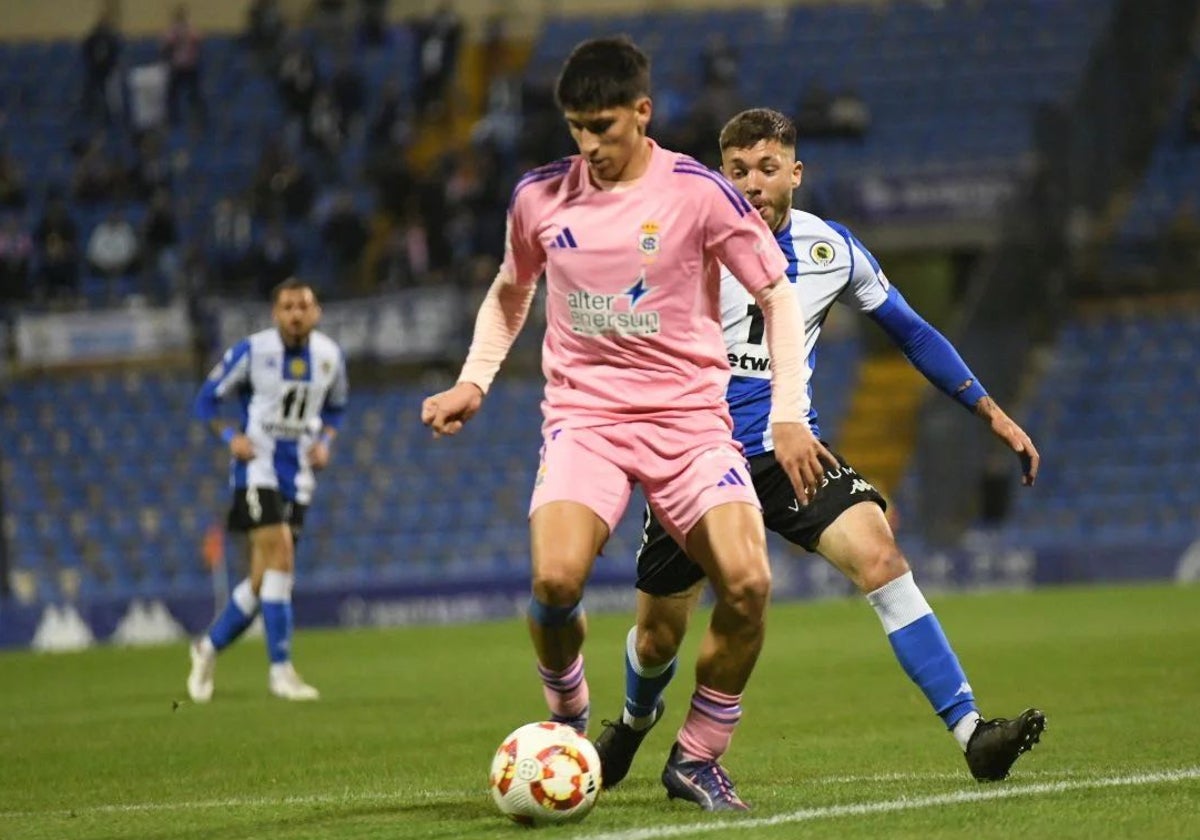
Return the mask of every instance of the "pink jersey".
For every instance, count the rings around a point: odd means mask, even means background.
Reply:
[[[690,157],[662,149],[651,141],[652,155],[646,173],[630,187],[606,191],[595,186],[581,156],[572,156],[528,172],[517,185],[510,208],[505,267],[518,284],[533,284],[544,269],[547,280],[547,321],[542,364],[547,383],[543,408],[546,427],[578,428],[699,411],[717,412],[730,424],[724,397],[730,374],[720,320],[720,264],[725,265],[754,294],[784,274],[787,264],[768,227],[730,183]]]

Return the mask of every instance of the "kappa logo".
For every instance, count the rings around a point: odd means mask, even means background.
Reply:
[[[876,489],[869,483],[861,478],[857,478],[853,480],[850,494],[854,494],[860,492],[872,492]]]
[[[957,696],[965,694],[972,694],[972,688],[968,682],[964,681],[959,687],[954,696],[958,697]]]

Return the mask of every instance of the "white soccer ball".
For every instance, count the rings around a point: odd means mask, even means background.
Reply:
[[[501,811],[516,822],[526,825],[574,822],[583,819],[595,804],[601,785],[600,761],[593,745],[569,726],[552,722],[539,722],[524,725],[507,736],[497,751],[491,765],[490,786],[492,797]]]

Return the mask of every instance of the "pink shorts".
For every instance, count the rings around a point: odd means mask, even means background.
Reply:
[[[641,420],[594,427],[547,429],[530,506],[530,514],[543,505],[555,501],[574,501],[592,509],[608,526],[610,534],[626,509],[634,482],[639,483],[658,519],[681,547],[688,533],[710,509],[728,502],[745,502],[761,509],[744,456],[719,415],[701,415],[693,419],[662,421]]]

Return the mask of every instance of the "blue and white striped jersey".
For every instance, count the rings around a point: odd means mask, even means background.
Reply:
[[[297,348],[286,347],[277,329],[271,328],[252,334],[229,349],[212,371],[196,398],[195,415],[206,421],[217,416],[220,401],[229,396],[237,396],[241,409],[240,428],[254,444],[255,456],[251,461],[231,461],[231,485],[237,488],[256,487],[277,488],[284,499],[308,505],[316,485],[307,452],[325,426],[336,428],[348,399],[348,381],[343,353],[331,338],[315,329],[304,346]]]
[[[846,228],[793,208],[788,225],[776,233],[776,240],[789,262],[785,273],[794,287],[804,313],[806,331],[804,351],[811,369],[816,365],[816,346],[826,314],[837,300],[869,314],[888,301],[890,285],[874,257]],[[763,314],[753,298],[729,272],[723,270],[721,289],[722,324],[732,375],[726,396],[734,423],[734,435],[744,447],[747,457],[774,450],[769,419],[771,400],[771,364],[765,339]],[[809,412],[809,426],[818,438],[820,434],[815,406]]]

